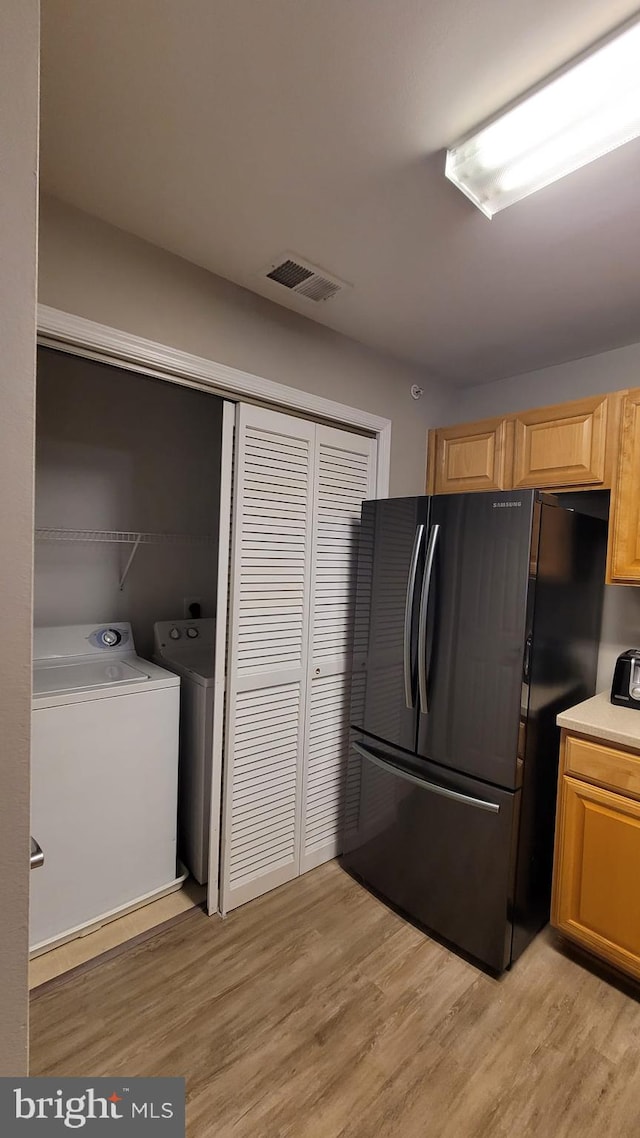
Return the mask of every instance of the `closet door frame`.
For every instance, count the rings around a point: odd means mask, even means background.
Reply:
[[[377,437],[377,465],[375,487],[375,498],[388,498],[392,423],[389,419],[198,356],[44,305],[38,304],[38,344],[159,379],[192,387],[235,401],[247,401],[271,407],[276,410],[301,414],[315,421],[368,432]]]
[[[387,498],[389,493],[391,437],[391,420],[177,349],[40,303],[38,307],[38,345],[107,364],[145,376],[207,392],[234,404],[245,401],[300,415],[313,421],[369,433],[376,438],[375,498]],[[220,771],[222,748],[222,718],[214,720],[214,761],[212,773],[212,822],[210,852],[210,865],[215,877],[210,877],[207,908],[210,914],[218,910],[218,873],[221,780]],[[220,532],[227,549],[219,555],[218,600],[221,600],[220,587],[228,587],[230,547],[230,515]],[[226,434],[223,420],[223,460],[222,481],[230,500],[233,445],[229,446],[229,414],[228,410]],[[216,638],[216,666],[226,658],[228,633],[227,620],[218,623]],[[227,678],[223,668],[216,681],[216,695],[219,709],[223,709]]]

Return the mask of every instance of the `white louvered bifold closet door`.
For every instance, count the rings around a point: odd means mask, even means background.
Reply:
[[[367,645],[352,640],[361,502],[375,493],[376,440],[248,405],[239,405],[236,436],[236,479],[234,496],[222,838],[221,908],[224,913],[338,854],[345,786],[352,674],[356,691],[362,686]]]
[[[375,497],[375,439],[318,425],[315,452],[313,544],[312,557],[311,630],[309,651],[307,727],[304,768],[300,872],[305,871],[338,855],[344,808],[352,677],[358,696],[366,657],[366,645],[353,642],[358,545],[362,500]]]
[[[228,682],[227,687],[221,891],[221,911],[226,912],[298,875],[299,868],[302,786],[310,603],[314,468],[316,424],[241,403],[238,410],[233,522]]]

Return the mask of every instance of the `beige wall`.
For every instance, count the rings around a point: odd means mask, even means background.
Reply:
[[[45,304],[292,386],[392,419],[391,493],[395,495],[422,493],[424,485],[427,426],[446,420],[446,390],[422,371],[368,349],[354,341],[276,305],[57,200],[46,197],[42,201],[40,247],[40,300]],[[410,385],[416,383],[425,390],[419,403],[410,398]]]
[[[455,413],[449,421],[459,422],[516,411],[640,385],[640,343],[632,345],[486,384],[461,389],[457,394]]]
[[[449,422],[465,421],[580,398],[588,395],[640,386],[640,343],[488,384],[461,390],[455,412]],[[598,691],[610,688],[615,659],[620,652],[640,644],[640,587],[605,586],[605,592],[597,684]]]
[[[0,210],[0,414],[0,612],[2,643],[0,667],[0,1076],[25,1074],[27,1065],[27,962],[28,944],[29,766],[31,603],[36,256],[37,216],[36,208],[37,174],[39,9],[37,0],[3,0],[0,16],[0,168],[2,172],[2,204]]]

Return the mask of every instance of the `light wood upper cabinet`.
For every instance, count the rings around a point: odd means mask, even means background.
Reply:
[[[476,422],[441,428],[429,431],[426,493],[433,494],[536,488],[561,491],[568,490],[611,489],[607,569],[607,583],[640,585],[640,387]]]
[[[614,482],[609,537],[609,581],[640,584],[640,388],[628,392],[624,401],[617,472]]]
[[[445,428],[432,432],[430,438],[430,492],[447,493],[508,488],[511,473],[512,449],[512,428],[509,422],[502,418]]]
[[[603,486],[606,479],[606,452],[609,400],[607,396],[598,396],[557,406],[541,408],[517,414],[514,418],[514,441],[513,488]]]
[[[571,746],[587,742],[568,736],[563,741],[564,761],[559,783],[552,911],[552,923],[563,933],[595,954],[636,977],[640,977],[640,903],[637,886],[640,869],[640,802],[627,791],[620,793],[571,776],[566,758]],[[585,767],[586,774],[598,780],[602,769],[606,769],[608,782],[617,767],[625,771],[625,765],[640,766],[640,756],[602,746],[602,764],[598,761],[591,771]],[[597,756],[599,745],[594,742],[587,744]]]
[[[611,485],[617,449],[620,407],[624,392],[589,397],[567,403],[429,431],[427,493],[449,493],[483,490],[503,490],[527,488],[566,489],[608,489]]]

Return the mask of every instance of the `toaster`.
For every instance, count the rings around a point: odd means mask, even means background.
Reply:
[[[640,710],[640,649],[629,649],[619,656],[615,665],[610,698],[611,703]]]

